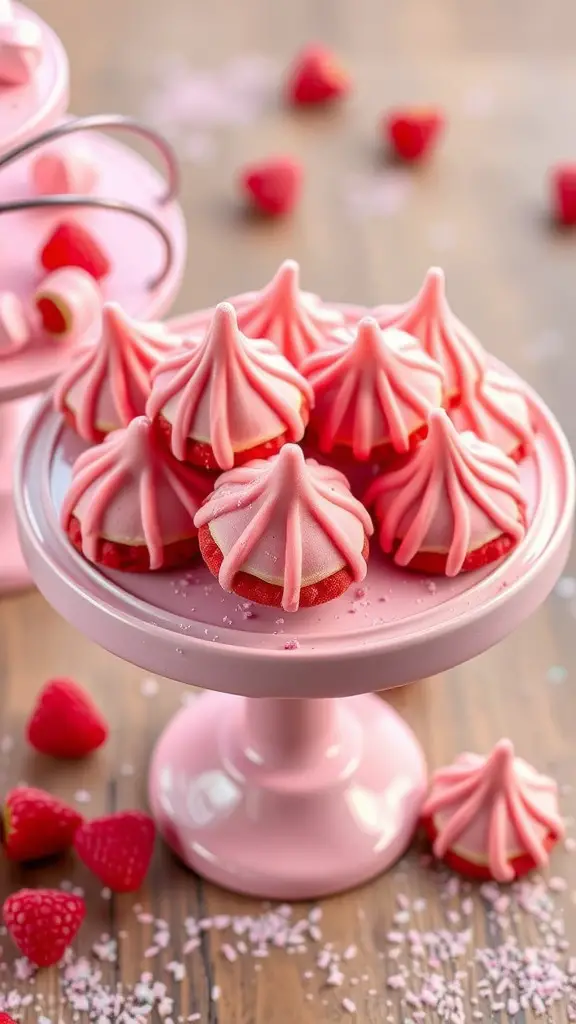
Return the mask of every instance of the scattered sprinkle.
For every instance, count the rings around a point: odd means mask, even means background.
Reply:
[[[79,804],[87,804],[91,802],[92,796],[90,792],[84,789],[80,789],[75,792],[74,797],[75,802]]]
[[[159,684],[157,679],[153,677],[146,677],[141,681],[140,688],[141,695],[147,698],[155,697],[159,691]]]

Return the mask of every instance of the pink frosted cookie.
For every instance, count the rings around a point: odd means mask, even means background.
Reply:
[[[110,432],[129,424],[134,417],[143,414],[151,386],[151,371],[163,356],[173,351],[176,343],[161,324],[142,323],[131,320],[116,303],[105,303],[102,312],[101,334],[97,342],[86,347],[74,359],[69,369],[62,374],[57,383],[54,398],[55,408],[62,413],[75,431],[86,441],[99,442]]]
[[[522,540],[525,532],[525,501],[516,464],[497,448],[480,440],[470,432],[459,434],[444,410],[434,410],[429,416],[427,437],[400,467],[377,477],[364,498],[379,525],[379,541],[383,552],[392,555],[397,565],[416,571],[452,576],[479,568],[504,556]]]
[[[298,445],[289,444],[275,457],[267,461],[258,460],[224,474],[217,480],[214,492],[196,515],[200,548],[204,560],[223,588],[255,602],[282,608],[288,612],[330,601],[365,577],[369,535],[374,531],[368,513],[351,494],[346,478],[336,470],[306,459]]]
[[[164,569],[186,564],[198,551],[197,531],[193,521],[199,506],[211,489],[212,479],[177,461],[165,449],[149,421],[144,416],[133,419],[127,428],[115,431],[102,444],[91,448],[79,456],[73,468],[72,481],[62,507],[61,522],[72,544],[90,561],[111,569],[137,572]]]
[[[67,338],[71,336],[80,340],[91,330],[97,330],[100,324],[102,311],[102,293],[97,283],[91,275],[78,268],[69,267],[58,270],[49,275],[43,280],[34,297],[34,302],[39,314],[45,331],[56,338]]]
[[[382,331],[374,318],[367,317],[360,322],[356,331],[350,333],[348,344],[341,344],[309,356],[302,365],[301,371],[313,386],[315,404],[310,424],[322,452],[344,451],[359,460],[371,459],[385,464],[410,451],[426,435],[428,415],[431,410],[441,406],[443,395],[443,373],[439,365],[426,355],[417,341],[409,335],[394,329]]]
[[[31,81],[42,59],[42,33],[39,25],[22,16],[12,16],[11,5],[5,3],[0,14],[0,86],[23,86]]]
[[[86,146],[75,143],[67,142],[38,153],[31,163],[30,171],[32,187],[36,194],[43,196],[72,194],[79,195],[90,195],[95,189],[99,176],[98,167]]]
[[[265,458],[276,453],[288,441],[299,441],[303,436],[313,400],[311,387],[269,340],[251,341],[239,330],[234,309],[228,302],[218,305],[204,337],[195,337],[154,371],[152,392],[147,404],[147,414],[158,423],[172,452],[177,458],[207,469],[228,469],[255,458]]]
[[[460,404],[451,410],[451,418],[460,431],[471,430],[482,440],[493,444],[516,461],[520,461],[534,450],[535,434],[525,389],[520,382],[493,370],[488,370],[480,381],[470,393],[464,391]]]
[[[503,738],[486,758],[465,752],[451,764],[435,773],[422,812],[423,825],[433,844],[434,854],[454,870],[470,878],[510,882],[533,869],[547,867],[549,850],[564,836],[564,826],[559,812],[557,785],[552,779],[540,774],[524,760],[514,757],[513,743]]]
[[[0,296],[0,359],[9,357],[18,352],[28,344],[31,338],[31,327],[23,303],[18,296],[10,292],[2,292]]]
[[[298,368],[306,356],[331,344],[333,331],[346,325],[344,314],[333,306],[325,303],[316,295],[301,290],[299,264],[293,260],[285,260],[270,282],[260,290],[248,292],[231,297],[227,301],[236,309],[239,329],[251,339],[266,339],[273,342],[287,359]],[[194,329],[203,327],[210,321],[213,310],[201,310],[192,319]]]
[[[430,268],[421,289],[413,300],[400,307],[380,306],[373,312],[382,327],[393,326],[415,337],[430,357],[440,364],[445,373],[445,392],[447,404],[456,404],[466,389],[469,393],[481,379],[486,369],[486,353],[478,341],[451,310],[446,299],[444,273],[438,268]]]

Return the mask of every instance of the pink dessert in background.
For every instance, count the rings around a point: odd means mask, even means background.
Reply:
[[[144,413],[151,386],[151,372],[161,358],[174,350],[176,341],[161,324],[140,323],[129,318],[116,303],[108,303],[103,306],[101,332],[98,342],[85,347],[74,359],[70,367],[58,379],[54,399],[56,409],[64,414],[70,424],[81,437],[90,442],[100,442],[109,432],[128,425],[134,417]]]
[[[42,59],[42,32],[38,24],[23,16],[14,14],[10,0],[4,0],[0,5],[0,86],[24,86],[30,82]]]
[[[234,308],[230,303],[220,303],[204,336],[195,337],[160,365],[153,374],[153,387],[147,406],[147,414],[158,423],[173,454],[179,459],[210,469],[228,469],[251,459],[273,455],[288,441],[300,441],[303,437],[313,399],[312,388],[270,340],[250,340],[239,329]]]
[[[555,781],[539,773],[525,761],[515,757],[512,742],[503,738],[486,758],[465,752],[450,765],[437,771],[432,778],[429,794],[422,810],[423,824],[432,841],[434,854],[455,870],[474,878],[509,882],[533,869],[547,867],[549,850],[563,837],[565,831],[558,803],[558,788]]]
[[[9,292],[2,292],[0,296],[0,359],[10,356],[19,351],[27,345],[31,338],[31,326],[23,304],[18,296]]]
[[[272,341],[292,364],[298,368],[306,356],[322,349],[332,342],[333,331],[345,325],[345,316],[341,310],[324,302],[315,294],[300,289],[300,269],[296,260],[285,260],[269,283],[260,290],[246,292],[232,297],[227,300],[236,310],[239,326],[242,332],[252,339],[266,339]],[[209,321],[213,310],[201,310],[191,318],[201,327]]]
[[[306,459],[297,444],[285,446],[274,459],[256,461],[222,475],[216,482],[214,493],[196,515],[195,522],[199,529],[200,548],[205,561],[223,588],[262,604],[281,606],[285,611],[294,612],[299,608],[324,603],[340,595],[354,582],[359,582],[365,577],[369,535],[374,531],[368,513],[352,495],[346,478],[337,470]]]
[[[362,461],[370,459],[380,463],[387,463],[399,454],[404,456],[425,436],[429,411],[442,405],[444,376],[441,367],[425,353],[416,339],[396,329],[381,331],[375,319],[367,317],[359,323],[357,330],[350,331],[348,344],[335,346],[309,356],[300,368],[314,389],[314,409],[311,419],[311,426],[322,453],[343,449]]]
[[[73,267],[66,267],[55,271],[45,277],[34,296],[34,303],[42,321],[42,325],[48,336],[58,339],[85,341],[102,329],[102,293],[98,284],[91,275],[79,268]]]
[[[94,190],[99,180],[99,167],[86,145],[67,140],[58,146],[41,150],[33,159],[30,166],[30,178],[32,187],[35,193],[42,196],[75,194],[76,195],[90,195]]]
[[[487,355],[479,342],[463,323],[458,319],[449,307],[446,296],[444,272],[438,268],[431,268],[426,275],[423,285],[414,299],[402,306],[382,306],[374,309],[374,315],[382,327],[394,326],[416,337],[430,357],[441,365],[445,374],[445,395],[448,404],[457,404],[465,390],[470,391],[482,377],[487,365]]]
[[[144,416],[133,419],[126,428],[115,431],[103,443],[84,451],[74,464],[72,480],[62,507],[61,522],[72,543],[88,560],[110,568],[137,571],[165,569],[187,563],[199,549],[194,517],[202,501],[211,490],[212,480],[207,476],[179,462],[165,450],[149,420]]]
[[[372,509],[379,527],[378,536],[383,552],[392,555],[397,565],[406,568],[451,576],[480,567],[503,556],[519,543],[525,532],[525,501],[516,464],[497,448],[481,441],[472,433],[459,434],[444,410],[433,410],[429,416],[427,437],[399,468],[383,474],[374,481],[366,495],[366,504]]]
[[[451,410],[451,417],[459,431],[471,430],[482,440],[495,445],[516,461],[519,461],[531,453],[534,447],[535,433],[531,418],[531,413],[525,390],[520,382],[493,369],[488,369],[482,378],[470,392],[464,391],[460,404]]]

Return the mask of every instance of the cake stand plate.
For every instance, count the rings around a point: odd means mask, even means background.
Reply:
[[[169,274],[159,286],[150,289],[149,283],[162,267],[164,256],[163,244],[151,227],[135,218],[114,210],[93,209],[74,212],[74,217],[91,229],[104,245],[112,263],[112,272],[103,283],[103,299],[118,301],[130,315],[143,319],[159,318],[173,301],[181,281],[186,257],[186,231],[183,215],[177,202],[162,206],[157,202],[165,187],[162,178],[151,165],[133,150],[104,135],[91,132],[87,136],[87,144],[100,170],[100,180],[94,195],[125,201],[155,214],[172,238],[174,249],[174,260]],[[10,246],[0,246],[0,280],[4,290],[15,292],[29,302],[45,274],[38,258],[41,248],[59,221],[67,217],[66,210],[46,209],[5,214],[1,219],[2,229],[10,239]],[[33,343],[23,351],[0,361],[0,403],[47,389],[68,364],[75,346],[75,342],[47,344],[44,338],[37,345]],[[30,158],[24,158],[0,171],[0,194],[2,202],[32,197],[29,176]]]
[[[0,595],[20,590],[31,585],[32,580],[19,545],[12,490],[13,469],[17,442],[33,411],[38,405],[38,398],[29,398],[0,407]]]
[[[42,593],[64,617],[103,647],[149,671],[221,692],[201,696],[175,718],[158,743],[151,766],[149,799],[161,832],[184,861],[210,879],[236,890],[264,897],[313,898],[359,883],[382,871],[401,854],[414,830],[426,783],[424,760],[416,738],[389,707],[372,693],[449,669],[496,644],[541,604],[563,569],[570,545],[574,505],[574,472],[570,449],[554,418],[536,395],[531,393],[538,429],[537,451],[521,468],[528,504],[529,527],[523,541],[507,560],[455,579],[432,579],[400,571],[373,549],[364,585],[323,606],[288,615],[254,605],[223,592],[204,567],[163,574],[101,573],[73,550],[59,525],[59,512],[75,458],[83,448],[45,400],[26,429],[16,471],[16,501],[21,543],[34,579]]]
[[[49,26],[37,14],[16,2],[13,6],[15,18],[24,18],[39,25],[42,33],[43,56],[32,81],[27,85],[11,87],[0,87],[0,156],[25,141],[32,135],[49,128],[63,116],[67,108],[69,75],[68,60],[62,43]]]

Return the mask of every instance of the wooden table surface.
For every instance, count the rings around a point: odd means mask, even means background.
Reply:
[[[540,389],[572,440],[576,440],[573,328],[576,318],[576,237],[557,235],[548,224],[546,177],[551,162],[576,156],[576,68],[573,57],[576,8],[565,0],[550,0],[546,5],[467,0],[274,0],[196,0],[101,0],[97,3],[37,0],[34,6],[59,31],[71,57],[73,109],[79,113],[114,111],[158,117],[177,89],[176,66],[181,90],[202,69],[212,73],[210,91],[239,56],[256,83],[250,100],[239,107],[229,95],[204,123],[188,104],[169,128],[183,156],[183,200],[189,228],[189,269],[175,311],[182,312],[263,283],[285,256],[301,261],[305,286],[329,297],[371,303],[405,298],[415,291],[428,265],[440,263],[446,270],[452,306],[485,343]],[[276,951],[265,961],[245,956],[230,964],[220,952],[221,938],[210,930],[198,950],[182,956],[182,918],[261,913],[257,904],[226,894],[192,876],[161,847],[139,903],[170,926],[170,945],[155,957],[144,957],[154,927],[135,920],[133,897],[104,901],[98,885],[74,862],[35,871],[1,868],[0,894],[24,884],[52,884],[65,877],[85,889],[90,911],[77,948],[86,954],[102,932],[120,936],[118,960],[102,967],[106,980],[130,986],[146,969],[165,982],[176,1007],[151,1016],[227,1024],[308,1024],[348,1019],[341,1000],[353,997],[359,1022],[460,1020],[431,1010],[419,1017],[389,985],[388,935],[401,893],[418,899],[418,929],[436,929],[446,912],[440,881],[412,855],[396,869],[363,889],[323,903],[323,943],[358,946],[341,987],[323,987],[314,941],[302,955]],[[164,724],[186,697],[185,687],[162,679],[156,694],[140,672],[87,642],[32,592],[0,602],[0,770],[3,787],[24,779],[72,799],[90,798],[86,814],[145,805],[146,768],[153,744]],[[494,650],[445,675],[396,691],[387,698],[417,732],[433,768],[465,748],[482,752],[504,734],[537,766],[554,774],[563,785],[563,807],[568,818],[576,809],[570,788],[576,765],[573,681],[576,584],[569,575],[536,615]],[[73,675],[94,694],[113,726],[110,742],[98,756],[72,768],[39,759],[22,742],[24,723],[35,693],[48,677]],[[275,76],[299,45],[312,39],[323,40],[339,49],[355,76],[356,95],[347,108],[329,115],[296,116],[256,95],[266,75]],[[297,215],[280,225],[255,223],[242,216],[235,198],[235,172],[244,160],[279,152],[295,153],[306,165],[306,194]],[[416,173],[393,171],[383,165],[376,142],[377,116],[389,105],[406,102],[442,104],[450,123],[445,142],[432,165]],[[575,868],[571,843],[554,854],[553,873],[568,881],[553,898],[576,949]],[[31,1006],[20,1011],[23,1020],[86,1020],[85,1014],[53,1007],[58,982],[51,971],[39,974]],[[494,944],[484,901],[474,892],[474,944]],[[540,941],[532,918],[521,915],[515,925],[519,943]],[[499,1013],[466,1001],[463,1020],[488,1019]],[[164,966],[173,959],[186,964],[184,981],[173,980]],[[12,944],[4,940],[4,957],[12,965]],[[566,1020],[561,1002],[549,1019]]]

